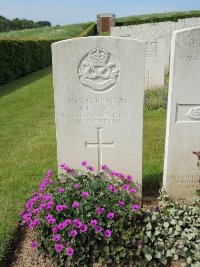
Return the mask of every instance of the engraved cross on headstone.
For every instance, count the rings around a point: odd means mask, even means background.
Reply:
[[[97,143],[91,143],[85,142],[85,147],[88,148],[98,148],[98,171],[102,170],[101,169],[102,163],[102,148],[112,148],[110,147],[114,148],[114,141],[110,143],[106,143],[102,142],[102,128],[97,128],[97,141],[98,139]]]
[[[150,74],[150,70],[148,70],[148,74],[147,77],[144,78],[147,80],[147,89],[151,88],[150,87],[150,77],[151,79]]]
[[[153,77],[151,70],[148,69],[147,76],[146,75],[145,79],[147,82],[147,89],[151,89],[152,88],[154,83],[153,84],[155,77],[154,75]]]

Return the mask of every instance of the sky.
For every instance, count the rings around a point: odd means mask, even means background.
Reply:
[[[96,14],[101,13],[115,13],[117,17],[122,17],[132,15],[156,13],[165,12],[178,11],[195,10],[200,9],[200,0],[0,0],[0,15],[10,19],[17,18],[15,17],[30,19],[35,21],[44,20],[50,21],[54,25],[63,25],[77,23],[81,22],[96,21]]]

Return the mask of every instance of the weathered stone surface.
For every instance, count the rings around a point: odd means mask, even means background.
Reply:
[[[112,27],[111,30],[111,36],[125,37],[129,37],[135,39],[147,41],[151,38],[162,38],[166,39],[165,54],[165,74],[168,74],[169,70],[169,62],[171,47],[171,43],[172,33],[177,30],[193,27],[200,26],[200,18],[189,18],[187,19],[180,19],[176,22],[169,21],[163,22],[154,23],[150,23],[135,25],[116,27]]]
[[[127,38],[107,37],[89,37],[63,41],[52,44],[53,60],[53,68],[55,99],[55,110],[57,133],[57,147],[58,163],[66,162],[74,168],[80,168],[80,161],[86,160],[95,167],[95,170],[99,170],[102,164],[107,164],[112,169],[135,176],[136,180],[141,184],[142,174],[142,139],[143,117],[144,71],[145,57],[145,43]]]
[[[149,40],[145,42],[146,46],[146,50],[145,71],[145,89],[149,89],[162,88],[164,87],[164,80],[165,60],[165,39],[161,38],[157,38],[159,39],[149,39]]]
[[[200,143],[199,139],[200,129],[200,74],[200,28],[194,28],[185,30],[178,31],[173,33],[171,62],[170,81],[169,94],[166,139],[165,155],[164,178],[164,186],[169,194],[171,196],[175,199],[186,200],[191,200],[196,194],[196,189],[200,187],[198,181],[200,176],[200,172],[197,167],[198,153],[200,150]],[[196,155],[192,153],[196,151]]]

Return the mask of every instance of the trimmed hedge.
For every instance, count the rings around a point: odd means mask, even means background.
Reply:
[[[49,40],[51,41],[45,40],[41,41],[27,40],[0,40],[0,85],[4,84],[19,77],[25,76],[27,74],[45,67],[51,64],[51,48],[50,50],[51,44],[56,40]]]
[[[93,36],[97,34],[97,27],[95,23],[91,24],[88,28],[78,35],[78,37],[80,37]]]
[[[42,40],[10,40],[0,40],[0,86],[10,81],[26,75],[31,72],[36,71],[45,67],[51,64],[51,44],[57,41],[59,41],[62,39]],[[96,24],[90,24],[81,34],[76,37],[92,36],[96,33]]]
[[[166,17],[162,15],[164,14],[152,15],[148,17],[148,15],[144,17],[140,16],[136,16],[126,20],[122,21],[119,20],[121,19],[118,19],[119,21],[116,22],[116,26],[123,26],[134,25],[150,23],[155,23],[169,21],[177,22],[179,19],[183,19],[190,18],[200,17],[200,13],[198,10],[196,13],[194,12],[189,13],[185,12],[186,13],[182,12],[172,13],[170,15],[166,13]]]

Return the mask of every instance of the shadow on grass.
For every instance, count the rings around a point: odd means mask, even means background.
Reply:
[[[161,189],[162,185],[162,181],[163,173],[161,172],[162,173],[146,175],[144,178],[143,182],[143,186],[142,193],[143,197],[150,197],[157,198],[159,195],[159,190]]]
[[[9,267],[11,264],[13,260],[15,251],[20,243],[25,239],[25,234],[22,228],[18,227],[14,233],[11,242],[9,244],[6,255],[5,256],[0,263],[0,267]]]
[[[25,76],[18,79],[12,81],[6,84],[0,86],[0,98],[17,90],[21,88],[22,87],[26,86],[31,83],[35,82],[41,79],[47,75],[49,75],[52,71],[52,70],[51,66],[41,69],[35,72],[29,74]]]

